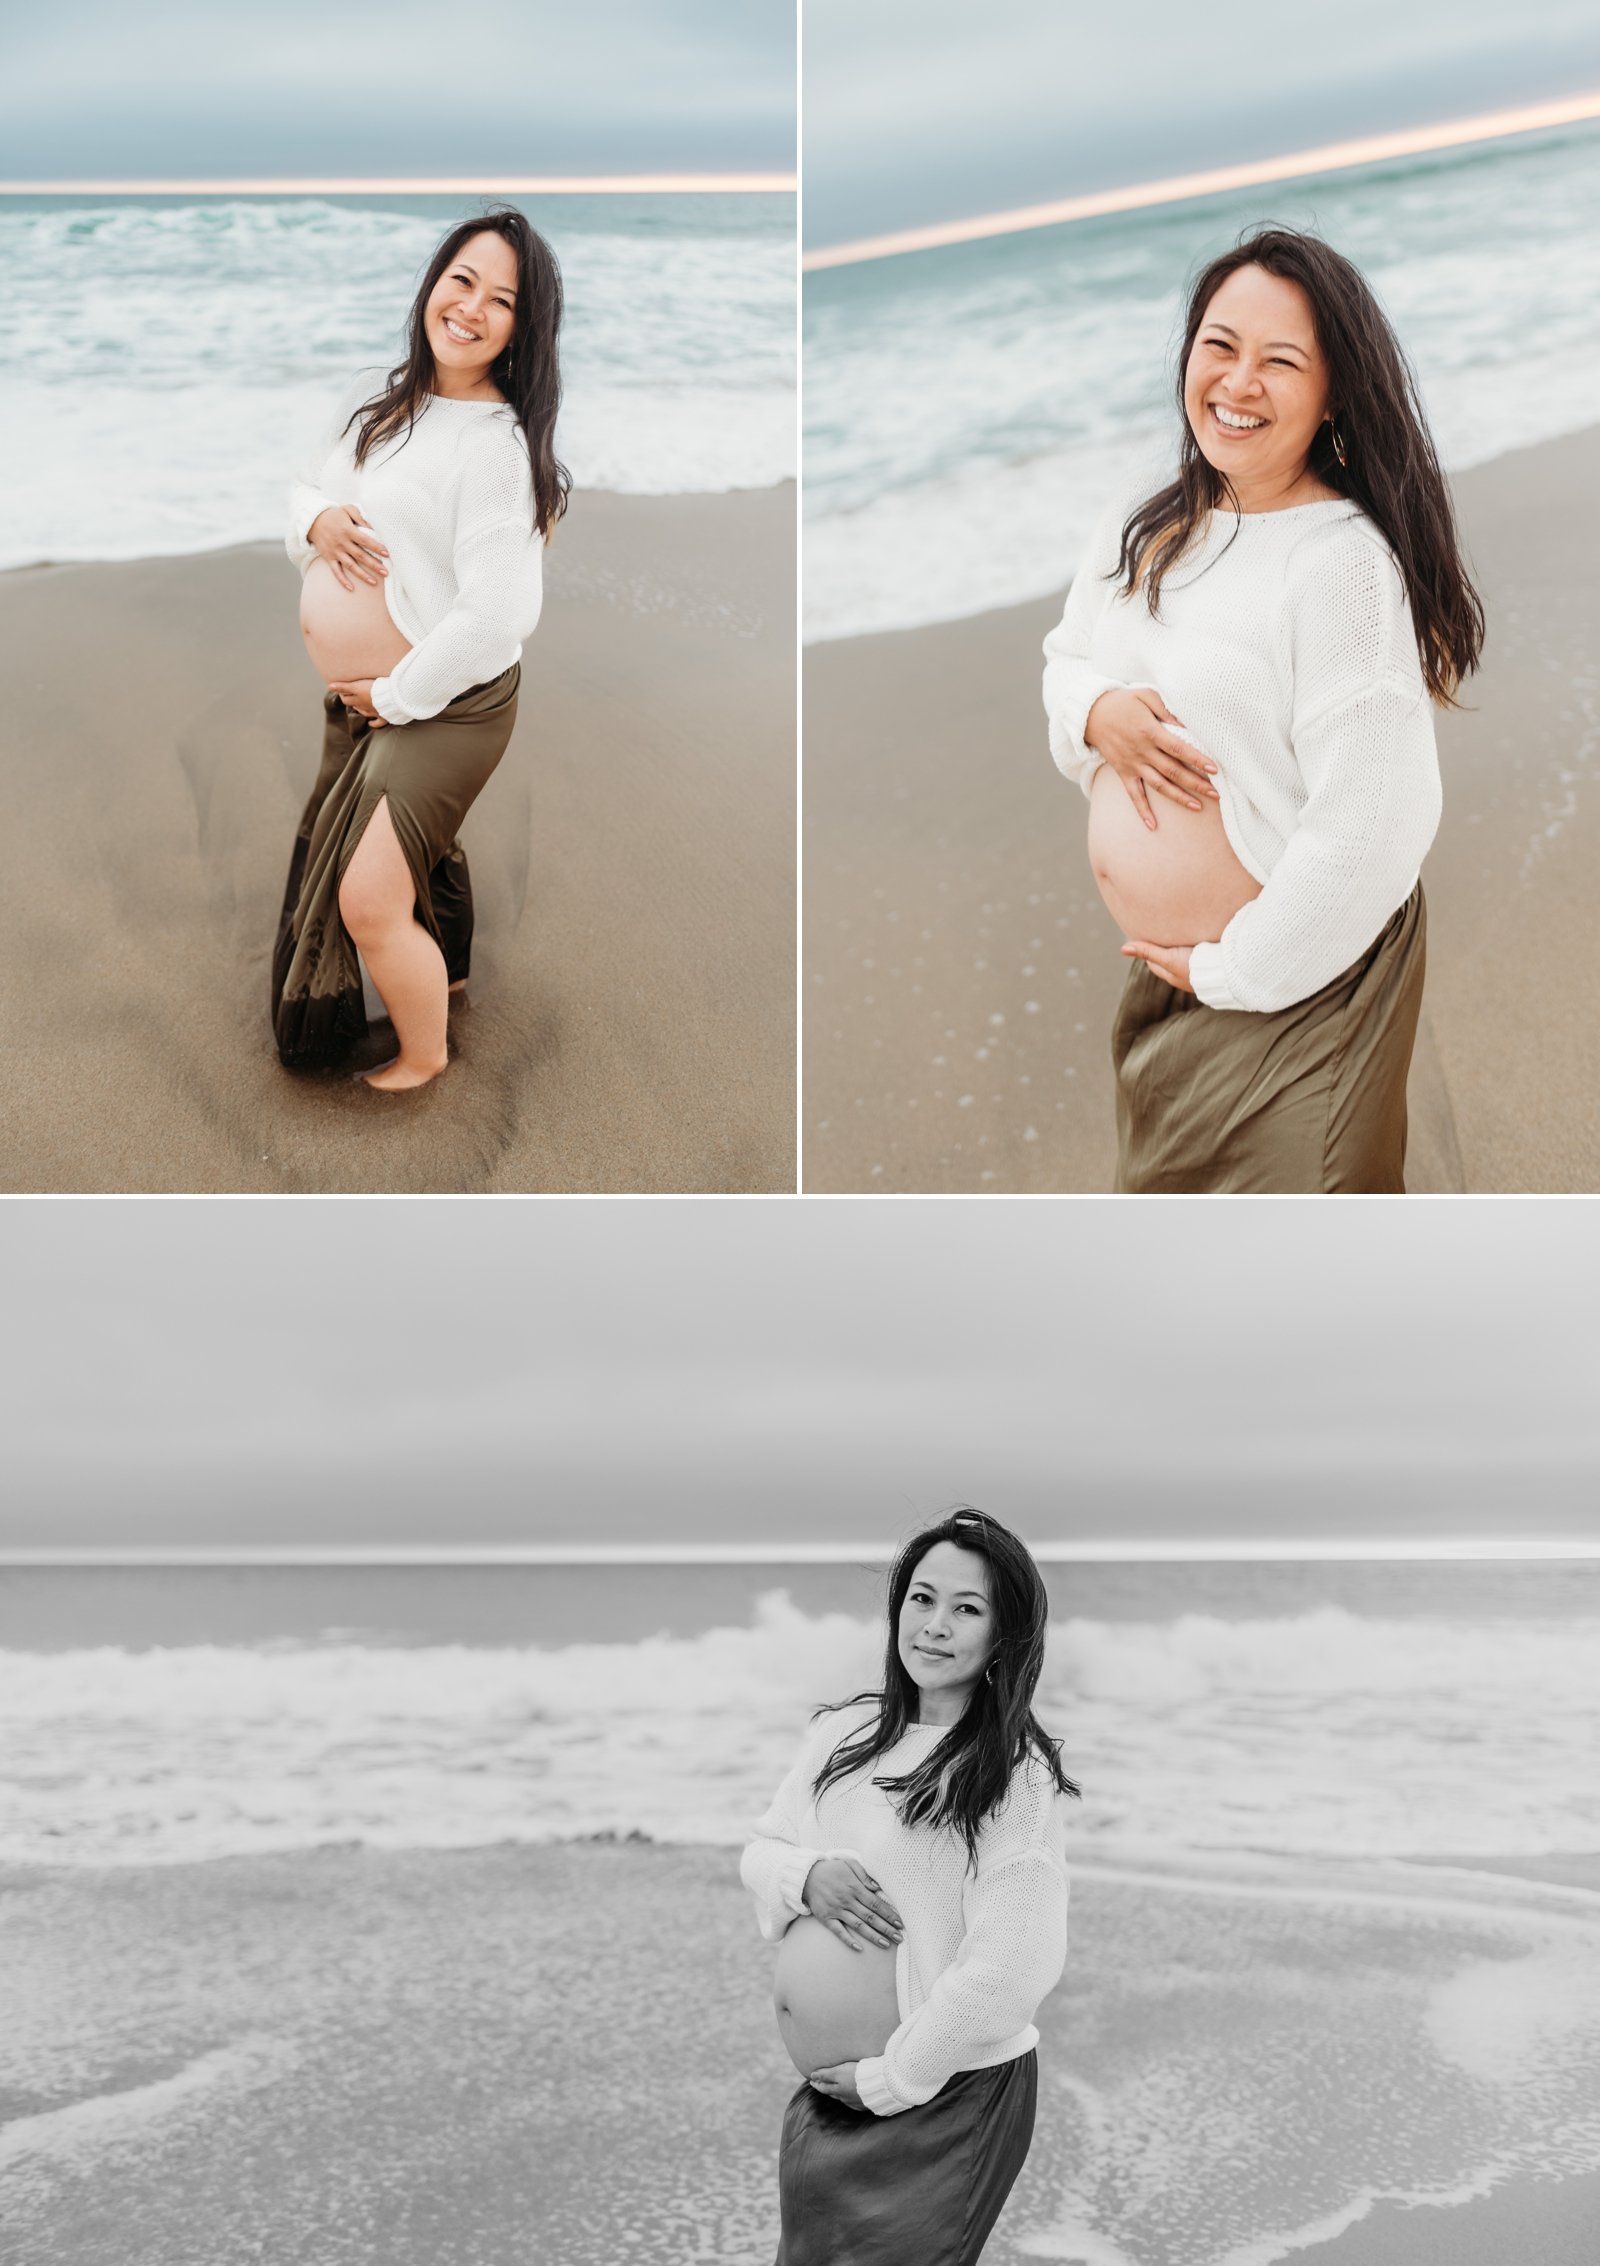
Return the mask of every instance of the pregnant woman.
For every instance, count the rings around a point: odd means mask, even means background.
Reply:
[[[1036,2008],[1060,1977],[1066,1952],[1065,1796],[1078,1792],[1031,1709],[1043,1662],[1048,1609],[1044,1584],[1026,1547],[990,1517],[965,1509],[912,1539],[890,1574],[884,1688],[821,1711],[741,1862],[764,1937],[780,1942],[774,1992],[780,2034],[802,2078],[784,2117],[779,2156],[782,2266],[973,2266],[1028,2153],[1036,2107]]]
[[[1314,237],[1272,228],[1210,263],[1192,291],[1180,361],[1181,455],[1174,481],[1101,521],[1046,650],[1044,695],[1055,762],[1089,794],[1089,851],[1095,878],[1132,962],[1113,1033],[1119,1136],[1117,1187],[1124,1192],[1402,1191],[1407,1077],[1424,979],[1424,909],[1418,869],[1438,826],[1441,794],[1430,702],[1448,703],[1481,654],[1484,612],[1462,562],[1448,494],[1402,352],[1368,285],[1352,264]]]
[[[331,1066],[365,1033],[361,959],[388,1011],[400,1051],[365,1082],[390,1093],[422,1086],[446,1068],[448,993],[467,977],[473,919],[469,876],[457,829],[506,748],[515,718],[521,649],[540,613],[543,545],[565,507],[569,477],[554,455],[562,285],[553,253],[518,211],[502,210],[454,226],[434,254],[410,313],[408,358],[386,374],[363,372],[291,490],[288,552],[302,571],[301,628],[310,658],[327,685],[322,763],[295,842],[273,963],[271,1011],[280,1058],[291,1068]]]

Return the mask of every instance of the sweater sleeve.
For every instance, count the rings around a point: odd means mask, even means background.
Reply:
[[[508,665],[508,656],[532,633],[541,612],[543,542],[534,523],[525,450],[519,432],[505,445],[478,451],[464,467],[452,557],[457,596],[448,612],[372,690],[373,705],[390,724],[401,725],[432,717],[469,687],[489,680]]]
[[[1126,511],[1119,505],[1107,510],[1096,525],[1067,597],[1062,620],[1044,640],[1043,700],[1047,716],[1050,752],[1058,768],[1087,794],[1102,758],[1087,746],[1083,736],[1089,712],[1100,695],[1121,683],[1096,668],[1091,657],[1094,631],[1117,592],[1115,578]]]
[[[1026,1783],[1024,1832],[1007,1831],[993,1857],[983,1854],[964,1898],[966,1929],[955,1960],[936,1980],[927,1998],[891,2035],[882,2055],[857,2062],[856,2086],[864,2105],[877,2116],[896,2114],[929,2101],[957,2070],[971,2066],[974,2049],[995,2047],[1030,2027],[1040,2002],[1060,1979],[1066,1956],[1068,1881],[1060,1846],[1059,1799],[1053,1787],[1031,1780]]]
[[[755,1896],[759,1931],[767,1941],[779,1941],[793,1920],[807,1910],[802,1899],[806,1879],[813,1865],[825,1856],[857,1856],[857,1852],[820,1847],[811,1829],[815,1816],[811,1786],[825,1754],[842,1734],[829,1716],[811,1728],[795,1762],[745,1846],[740,1863],[741,1881]]]
[[[1219,941],[1194,947],[1189,970],[1197,997],[1212,1008],[1271,1013],[1305,1000],[1343,973],[1367,950],[1410,892],[1440,820],[1441,792],[1431,707],[1420,670],[1410,611],[1399,569],[1382,544],[1353,527],[1338,544],[1325,545],[1291,592],[1292,746],[1308,795],[1297,824],[1261,892],[1228,922]]]
[[[321,490],[319,482],[328,458],[342,437],[352,415],[378,389],[384,373],[376,369],[363,369],[343,390],[334,411],[308,443],[307,450],[295,468],[288,491],[286,550],[292,562],[303,571],[317,554],[308,539],[309,528],[322,511],[333,507],[338,501]]]

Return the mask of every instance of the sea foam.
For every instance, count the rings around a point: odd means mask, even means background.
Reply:
[[[0,349],[0,383],[11,450],[0,565],[181,553],[282,536],[286,486],[307,434],[318,430],[356,369],[401,358],[404,316],[435,243],[472,200],[423,199],[353,202],[314,198],[213,199],[199,202],[8,200],[0,214],[0,255],[11,313]],[[761,488],[793,476],[795,402],[793,206],[785,197],[552,199],[532,212],[561,257],[568,304],[563,346],[564,405],[556,442],[578,486],[654,494]]]
[[[75,1863],[159,1862],[341,1841],[424,1848],[612,1834],[728,1844],[740,1841],[788,1765],[812,1708],[874,1684],[882,1669],[879,1625],[844,1613],[805,1613],[778,1589],[761,1596],[746,1624],[626,1643],[475,1646],[368,1641],[0,1653],[0,1859]],[[1331,1607],[1269,1620],[1187,1615],[1162,1623],[1069,1619],[1053,1626],[1038,1706],[1085,1791],[1074,1829],[1085,1850],[1259,1850],[1329,1856],[1527,1856],[1600,1847],[1600,1790],[1580,1764],[1600,1705],[1600,1626],[1591,1617],[1499,1624],[1424,1618],[1383,1621]]]

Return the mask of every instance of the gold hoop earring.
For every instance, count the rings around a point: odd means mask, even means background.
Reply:
[[[1341,468],[1346,468],[1348,460],[1344,444],[1338,430],[1334,417],[1330,414],[1327,421],[1329,427],[1331,443],[1337,462]]]

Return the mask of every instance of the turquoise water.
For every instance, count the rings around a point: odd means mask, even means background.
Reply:
[[[806,635],[817,640],[968,615],[1063,589],[1097,513],[1129,481],[1170,464],[1175,450],[1174,361],[1187,278],[1252,227],[1268,220],[1317,230],[1360,265],[1379,294],[1415,367],[1444,463],[1455,470],[1600,421],[1600,128],[1592,124],[816,274],[805,278]]]
[[[0,567],[48,559],[137,557],[281,536],[283,486],[302,444],[357,367],[399,359],[408,308],[432,250],[448,225],[491,200],[446,196],[6,197],[0,200],[0,270],[11,315],[0,349],[0,396],[11,446]],[[557,250],[568,295],[558,449],[580,485],[636,493],[704,492],[770,485],[794,474],[794,199],[788,195],[515,198]]]

